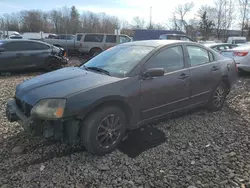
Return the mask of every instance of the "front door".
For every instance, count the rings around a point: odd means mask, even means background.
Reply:
[[[188,45],[187,46],[188,58],[190,67],[191,81],[191,101],[194,103],[200,103],[204,102],[208,100],[210,96],[211,90],[214,89],[219,82],[221,78],[221,72],[219,62],[215,61],[212,53],[207,50],[204,48],[196,46]]]
[[[180,45],[166,48],[162,50],[158,53],[152,57],[150,59],[143,68],[143,72],[144,71],[150,68],[164,68],[165,72],[164,76],[154,78],[140,81],[141,87],[141,120],[149,119],[169,113],[186,107],[189,105],[190,89],[190,79],[189,70],[187,67],[183,54],[183,47]]]

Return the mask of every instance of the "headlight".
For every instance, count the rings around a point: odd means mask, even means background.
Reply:
[[[32,116],[36,116],[42,118],[51,119],[55,119],[63,117],[64,109],[65,109],[66,99],[45,99],[40,101],[32,108],[31,113]]]

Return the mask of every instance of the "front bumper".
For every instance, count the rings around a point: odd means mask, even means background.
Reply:
[[[64,65],[68,64],[69,59],[66,57],[61,57],[57,56],[58,61],[62,64]]]
[[[32,118],[32,116],[28,117],[20,110],[14,98],[11,98],[7,100],[6,113],[7,119],[11,122],[17,122],[22,126],[24,130],[28,132],[35,133],[35,135],[39,136],[43,135],[46,139],[53,136],[57,139],[61,139],[62,135],[63,121],[55,121],[41,120]]]
[[[25,130],[30,130],[31,125],[34,123],[32,119],[26,116],[25,115],[18,107],[14,98],[10,98],[9,100],[8,98],[6,109],[6,114],[7,118],[10,122],[19,121],[19,122],[22,121],[22,125]]]
[[[45,120],[35,119],[31,116],[27,117],[19,108],[14,98],[11,98],[7,100],[6,113],[7,118],[10,122],[14,122],[16,121],[22,126],[24,130],[29,132],[37,136],[42,136],[46,138],[48,138],[52,137],[57,140],[62,140],[66,139],[67,140],[71,143],[75,143],[77,140],[78,131],[79,127],[79,121],[72,118],[63,119],[55,120]]]

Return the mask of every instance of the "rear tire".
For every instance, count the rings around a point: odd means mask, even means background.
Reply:
[[[213,111],[218,111],[222,109],[223,105],[227,95],[228,91],[228,89],[226,85],[224,84],[226,83],[221,82],[221,83],[217,85],[217,87],[213,90],[209,101],[207,106],[208,110]]]
[[[86,149],[91,153],[97,155],[104,155],[113,151],[118,145],[124,136],[126,128],[126,117],[123,111],[119,108],[115,106],[105,106],[92,113],[82,122],[81,121],[80,136],[81,140]]]

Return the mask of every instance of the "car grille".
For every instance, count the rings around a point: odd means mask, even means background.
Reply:
[[[21,101],[20,99],[16,98],[16,103],[18,108],[23,112],[25,116],[29,117],[30,116],[30,112],[32,108],[32,106],[26,103]]]

